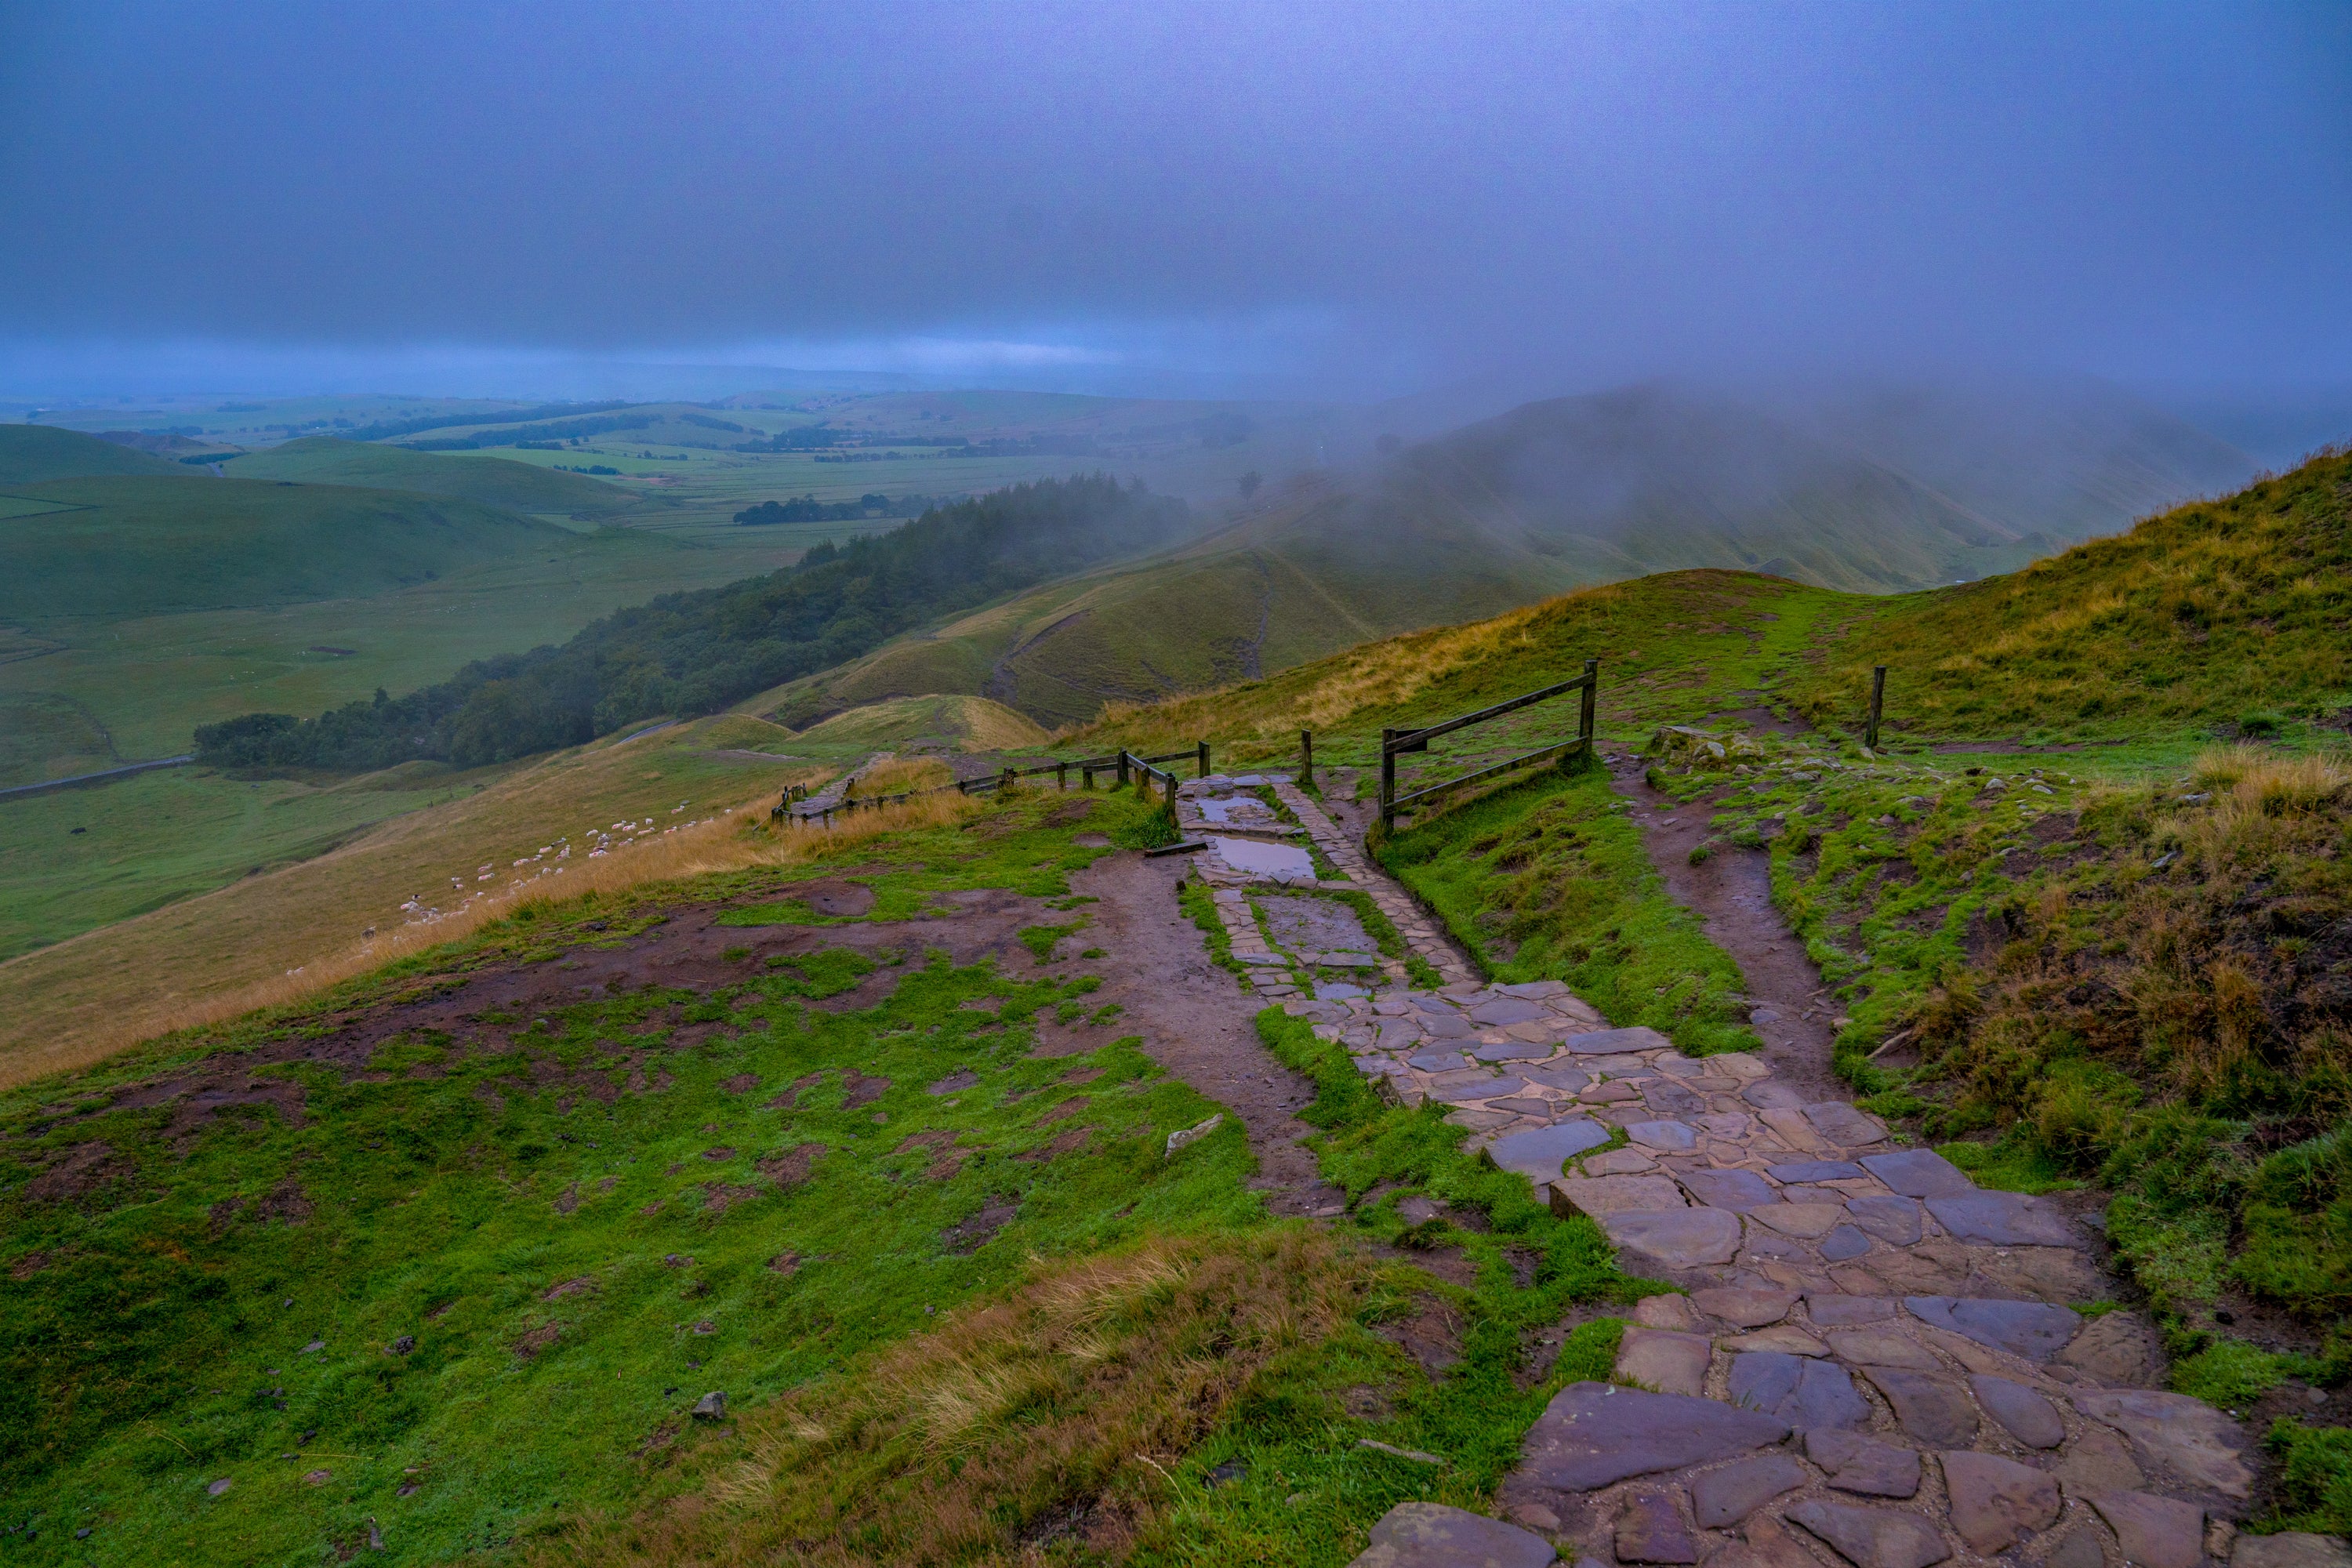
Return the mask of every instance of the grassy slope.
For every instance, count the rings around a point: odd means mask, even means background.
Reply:
[[[25,644],[23,656],[0,658],[0,710],[70,710],[79,717],[56,767],[0,752],[1,784],[25,783],[80,770],[62,764],[66,752],[137,759],[184,752],[195,726],[256,710],[312,714],[384,688],[398,691],[443,679],[467,661],[566,638],[593,618],[645,598],[649,581],[677,587],[714,586],[781,561],[772,554],[728,554],[673,543],[636,530],[608,529],[586,537],[556,533],[540,548],[373,595],[273,605],[41,623],[37,631],[0,636]],[[0,731],[16,731],[31,720],[1,715]]]
[[[115,1091],[225,1053],[295,1046],[353,1006],[419,994],[479,965],[593,952],[660,918],[667,900],[789,889],[768,871],[537,910],[321,1000],[155,1046],[75,1080],[0,1099],[7,1156],[22,1173],[104,1143],[87,1190],[61,1203],[18,1182],[0,1185],[7,1491],[47,1546],[89,1521],[95,1561],[310,1561],[383,1530],[388,1562],[428,1561],[524,1540],[534,1558],[668,1563],[754,1542],[974,1556],[1079,1506],[1081,1531],[1142,1562],[1339,1561],[1398,1500],[1481,1500],[1553,1389],[1610,1365],[1615,1323],[1579,1329],[1541,1378],[1516,1377],[1526,1343],[1572,1302],[1625,1291],[1593,1226],[1552,1216],[1519,1184],[1457,1153],[1458,1130],[1374,1100],[1341,1054],[1276,1013],[1260,1019],[1274,1047],[1317,1080],[1327,1171],[1353,1194],[1383,1186],[1336,1244],[1262,1215],[1237,1126],[1170,1160],[1161,1137],[1212,1110],[1119,1039],[1072,1061],[1029,1058],[1033,1019],[1084,1013],[1085,976],[914,962],[858,1009],[810,1009],[872,967],[854,955],[757,967],[716,991],[615,990],[530,1019],[486,1011],[475,1025],[512,1040],[494,1050],[412,1033],[358,1060],[259,1068],[301,1084],[310,1113],[297,1124],[265,1110],[170,1131],[167,1111],[109,1108]],[[951,830],[852,849],[937,886],[999,886],[1045,898],[1092,857],[1032,798],[978,839]],[[1434,1310],[1460,1324],[1465,1363],[1434,1384],[1376,1327]],[[1347,1237],[1466,1249],[1475,1282],[1455,1287],[1351,1247]],[[1475,1233],[1404,1222],[1394,1203],[1421,1191],[1486,1216]],[[1020,1211],[997,1239],[966,1256],[942,1232],[1004,1196]],[[825,1145],[804,1185],[774,1191],[752,1162],[807,1142]],[[682,1419],[706,1386],[729,1390],[748,1443]],[[1062,1132],[1075,1095],[1094,1137],[1045,1163],[1011,1159]],[[663,1030],[723,1017],[740,1028],[660,1052]],[[944,1172],[910,1134],[961,1135],[969,1158]],[[1359,1435],[1446,1456],[1439,1470],[1356,1447]],[[892,1080],[870,1108],[844,1104],[849,1070]],[[970,1068],[975,1089],[933,1097],[923,1084]],[[79,1109],[68,1122],[39,1108],[63,1089]],[[794,1081],[809,1089],[792,1109],[761,1099]],[[571,1102],[593,1075],[618,1090]],[[755,1192],[719,1212],[719,1184]]]
[[[38,487],[41,496],[75,508],[0,529],[0,616],[36,622],[79,617],[106,618],[369,595],[426,581],[429,577],[561,545],[566,531],[467,501],[390,491],[205,478],[117,477],[52,481]]]
[[[412,895],[446,906],[455,877],[469,890],[503,885],[516,858],[619,819],[694,817],[775,790],[822,763],[714,754],[696,725],[561,753],[520,768],[457,780],[416,765],[320,791],[296,784],[208,786],[178,771],[127,786],[43,796],[12,808],[46,830],[4,861],[13,890],[33,912],[17,941],[48,931],[80,930],[85,934],[0,964],[0,1078],[16,1081],[47,1059],[77,1060],[90,1040],[118,1037],[142,1019],[160,1027],[179,1009],[347,951],[366,927],[394,928]],[[152,902],[158,889],[194,884],[209,876],[218,889],[91,931],[108,900]],[[284,864],[299,836],[350,835],[372,821],[378,824],[327,855]],[[279,868],[247,877],[237,857],[270,848]],[[247,814],[267,818],[264,834],[236,838]],[[420,806],[438,796],[445,802],[383,820],[387,806]],[[199,845],[175,852],[162,847],[183,835]],[[203,846],[205,830],[220,832],[224,848]],[[79,837],[65,833],[69,821],[92,827]],[[795,746],[801,759],[832,749]],[[142,806],[170,814],[151,820]]]
[[[602,519],[643,509],[646,498],[598,479],[499,458],[415,452],[397,447],[313,436],[236,458],[223,471],[235,478],[340,485],[451,496],[520,513],[557,513]]]
[[[973,752],[1012,750],[1042,746],[1048,739],[1046,732],[1024,714],[982,698],[928,696],[895,699],[846,710],[801,732],[803,738],[814,742],[877,747],[927,742]]]
[[[24,487],[66,479],[101,476],[191,477],[192,470],[184,465],[80,432],[30,425],[0,425],[0,487]]]
[[[2323,458],[2224,500],[2185,506],[2149,520],[2126,534],[2079,547],[2008,576],[1875,605],[1825,657],[1792,676],[1787,695],[1810,716],[1851,720],[1870,664],[1894,667],[1892,711],[1902,727],[1937,736],[2128,737],[2251,721],[2268,729],[2333,722],[2352,700],[2352,643],[2345,637],[2352,603],[2352,529],[2347,521],[2352,457]]]
[[[1089,720],[1108,702],[1131,702],[1234,681],[1255,669],[1276,669],[1403,628],[1483,615],[1592,576],[1473,526],[1438,525],[1387,540],[1359,535],[1346,498],[1310,485],[1261,515],[1163,554],[1043,587],[777,692],[770,708],[800,709],[933,691],[984,692],[1050,725]]]

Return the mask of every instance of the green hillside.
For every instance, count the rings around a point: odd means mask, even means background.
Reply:
[[[899,696],[957,691],[989,696],[1051,726],[1089,720],[1107,703],[1148,702],[1173,692],[1220,686],[1319,658],[1336,649],[1433,622],[1473,619],[1587,580],[1566,563],[1471,520],[1437,516],[1422,527],[1365,534],[1356,500],[1328,486],[1305,484],[1261,514],[1178,549],[1043,587],[882,648],[865,658],[769,695],[762,709],[795,722],[839,708]]]
[[[597,479],[495,458],[453,457],[324,437],[310,437],[240,456],[229,462],[223,471],[236,478],[350,486],[449,496],[521,513],[561,513],[601,519],[641,508],[644,498]]]
[[[169,478],[121,477],[47,481],[38,485],[39,499],[71,508],[0,526],[0,618],[110,617],[363,596],[425,581],[463,567],[509,558],[567,539],[566,530],[467,501],[390,491],[190,476]]]
[[[1902,670],[1902,723],[1938,735],[2108,737],[2188,727],[2220,734],[2315,725],[2340,729],[2352,696],[2352,650],[2344,634],[2352,599],[2352,530],[2347,522],[2352,457],[2325,457],[2224,499],[2177,508],[2119,537],[2095,542],[2004,577],[1870,606],[1841,642],[1792,676],[1788,692],[1807,712],[1824,716],[1849,707],[1873,663]]]
[[[968,697],[915,697],[892,700],[845,711],[793,737],[780,731],[784,739],[846,745],[895,746],[979,752],[1022,749],[1044,745],[1049,737],[1024,714],[985,699]]]
[[[1743,574],[1687,571],[1589,589],[1487,621],[1372,643],[1273,677],[1116,715],[1066,738],[1074,747],[1160,749],[1206,735],[1231,763],[1294,756],[1300,728],[1315,730],[1319,760],[1367,769],[1382,727],[1423,724],[1569,675],[1599,658],[1603,741],[1651,755],[1645,780],[1707,826],[1689,862],[1745,855],[1832,989],[1837,1067],[1878,1113],[1899,1117],[1990,1184],[2036,1190],[2095,1181],[2117,1193],[2105,1227],[2168,1340],[2175,1388],[2237,1406],[2291,1376],[2335,1384],[2352,1368],[2352,1341],[2332,1328],[2352,1306],[2352,1117],[2344,1041],[2352,1037],[2352,762],[2343,733],[2352,679],[2343,633],[2352,590],[2352,458],[2333,456],[1989,581],[1883,600]],[[1492,966],[1517,978],[1561,977],[1601,995],[1628,955],[1595,919],[1630,874],[1610,867],[1638,843],[1605,781],[1540,774],[1399,834],[1381,854]],[[1573,715],[1537,708],[1403,760],[1406,789],[1561,733]],[[1888,726],[1875,757],[1859,746],[1868,667],[1889,666]],[[1728,754],[1651,751],[1666,724],[1706,726]],[[1657,987],[1698,1029],[1729,1008],[1706,988]],[[1754,725],[1767,710],[1794,735]]]
[[[191,470],[181,464],[80,432],[26,424],[0,425],[0,487],[15,487],[81,477],[131,475],[188,477]]]

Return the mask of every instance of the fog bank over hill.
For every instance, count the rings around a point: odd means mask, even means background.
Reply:
[[[1848,590],[1896,591],[2005,569],[2189,498],[2222,492],[2243,482],[2258,465],[2244,452],[2123,393],[2089,382],[1991,387],[1850,386],[1765,396],[1663,383],[1528,404],[1407,449],[1377,469],[1363,493],[1366,521],[1387,531],[1422,529],[1433,516],[1450,515],[1507,533],[1597,579],[1695,566],[1746,567]]]

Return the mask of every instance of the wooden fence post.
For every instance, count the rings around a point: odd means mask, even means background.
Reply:
[[[1392,831],[1394,819],[1395,770],[1394,752],[1389,749],[1397,733],[1393,728],[1384,728],[1381,732],[1381,772],[1380,788],[1380,815],[1383,831]]]
[[[1581,693],[1579,732],[1587,762],[1591,761],[1594,751],[1597,703],[1597,658],[1589,658],[1585,663],[1586,685]]]
[[[1198,742],[1197,776],[1203,779],[1210,775],[1210,744],[1204,738]]]
[[[1302,729],[1300,732],[1301,784],[1311,785],[1313,782],[1312,737],[1311,731]]]
[[[1014,787],[1016,774],[1014,769],[1009,765],[1003,769],[1000,784],[1000,799],[1005,794],[1012,791]]]
[[[1130,782],[1129,777],[1129,753],[1123,747],[1117,756],[1117,787],[1123,788],[1127,787]]]
[[[1865,739],[1866,747],[1874,752],[1878,749],[1884,693],[1887,666],[1875,666],[1873,669],[1872,688]]]
[[[1066,762],[1057,761],[1055,766],[1056,790],[1066,791],[1066,774],[1067,765]]]

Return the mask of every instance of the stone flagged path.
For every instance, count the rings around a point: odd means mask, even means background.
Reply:
[[[2069,1306],[2109,1294],[2084,1234],[2053,1205],[1982,1189],[1932,1151],[1894,1147],[1883,1124],[1844,1101],[1804,1104],[1744,1053],[1689,1059],[1651,1030],[1602,1028],[1563,986],[1447,987],[1443,999],[1469,1024],[1512,1016],[1496,1001],[1522,1001],[1542,1014],[1471,1033],[1543,1053],[1485,1060],[1460,1037],[1391,1039],[1381,1026],[1423,1026],[1428,1000],[1286,1004],[1337,1037],[1402,1100],[1441,1099],[1496,1164],[1528,1175],[1559,1213],[1587,1215],[1612,1239],[1625,1271],[1683,1288],[1641,1300],[1624,1333],[1612,1383],[1576,1383],[1557,1394],[1525,1438],[1519,1468],[1499,1489],[1500,1511],[1526,1531],[1523,1551],[1553,1550],[1584,1568],[1712,1563],[1722,1568],[1912,1568],[1995,1562],[2015,1568],[2273,1568],[2273,1562],[2352,1568],[2334,1539],[2236,1538],[2254,1481],[2239,1426],[2201,1401],[2153,1388],[2163,1364],[2152,1331],[2127,1311],[2085,1320]],[[1357,1560],[1401,1568],[1478,1563],[1495,1555],[1400,1545]],[[1423,1519],[1413,1539],[1436,1541],[1446,1532]]]
[[[1353,844],[1285,773],[1211,776],[1181,784],[1176,805],[1180,835],[1205,839],[1210,848],[1195,859],[1195,871],[1210,886],[1235,960],[1253,970],[1253,987],[1275,1001],[1301,995],[1293,970],[1311,974],[1318,966],[1356,970],[1367,984],[1405,984],[1405,966],[1394,960],[1380,960],[1370,941],[1343,949],[1275,943],[1262,929],[1250,905],[1253,889],[1262,898],[1290,888],[1365,893],[1397,929],[1406,946],[1452,984],[1476,984],[1469,968],[1416,902]],[[1343,876],[1319,879],[1306,852],[1286,839],[1302,833]],[[1251,791],[1268,786],[1302,826],[1284,825]],[[1342,989],[1328,983],[1318,989],[1326,994]],[[1270,835],[1273,842],[1260,842],[1244,835]]]
[[[1292,1016],[1307,1018],[1401,1104],[1439,1103],[1490,1162],[1528,1178],[1558,1214],[1588,1215],[1613,1242],[1625,1272],[1678,1287],[1636,1304],[1610,1383],[1573,1384],[1556,1395],[1525,1437],[1518,1468],[1498,1489],[1498,1519],[1423,1502],[1392,1509],[1351,1568],[1538,1568],[1562,1558],[1582,1568],[2352,1568],[2352,1552],[2332,1536],[2238,1536],[2254,1484],[2243,1432],[2211,1405],[2159,1389],[2164,1358],[2152,1329],[2126,1310],[2085,1319],[2070,1306],[2111,1296],[2087,1234],[2053,1204],[1981,1188],[1931,1150],[1897,1146],[1882,1122],[1844,1100],[1811,1100],[1743,1052],[1692,1059],[1650,1028],[1612,1028],[1563,984],[1482,984],[1415,903],[1284,775],[1194,781],[1179,799],[1187,833],[1249,832],[1233,812],[1215,826],[1184,805],[1268,784],[1342,879],[1312,884],[1365,891],[1446,983],[1414,992],[1394,961],[1301,994],[1289,972],[1310,940],[1334,958],[1332,926],[1304,923],[1281,905],[1300,896],[1213,852],[1196,860],[1239,958]]]

